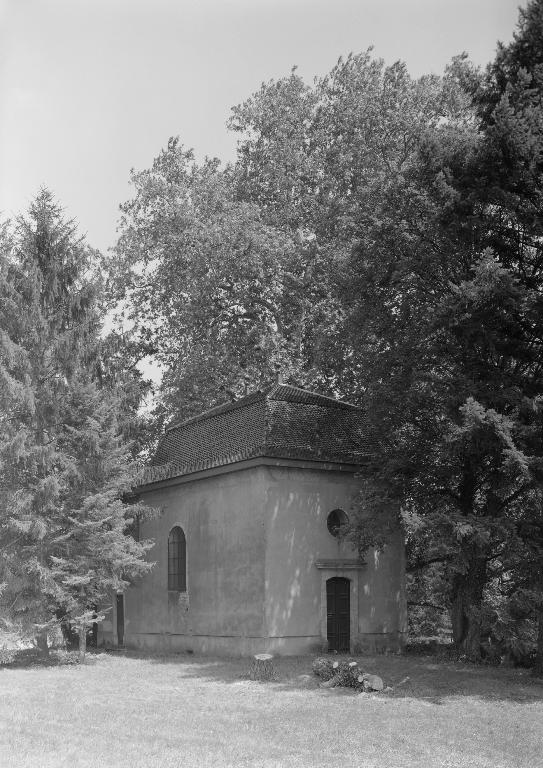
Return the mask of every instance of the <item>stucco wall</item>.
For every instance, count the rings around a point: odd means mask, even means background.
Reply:
[[[375,635],[406,632],[407,624],[405,597],[405,553],[403,535],[399,530],[391,538],[386,548],[382,552],[369,551],[366,556],[367,568],[360,574],[359,593],[359,626],[358,630],[361,635]]]
[[[351,472],[278,465],[260,465],[159,488],[143,495],[144,502],[163,511],[156,518],[141,524],[140,536],[157,541],[148,558],[157,563],[151,573],[128,590],[125,596],[125,643],[128,647],[230,654],[249,654],[263,651],[301,653],[326,647],[326,579],[339,575],[351,580],[351,650],[396,647],[405,626],[404,569],[403,542],[400,535],[380,554],[369,552],[363,569],[348,566],[357,560],[357,553],[329,533],[326,522],[329,511],[342,507],[348,514],[359,483]],[[167,536],[174,525],[182,526],[187,540],[187,594],[167,592]],[[104,639],[114,639],[105,626]]]
[[[151,573],[127,591],[125,599],[125,641],[127,646],[154,647],[175,650],[212,651],[242,647],[238,638],[262,636],[264,620],[264,523],[263,519],[264,473],[259,467],[156,490],[143,495],[143,500],[150,506],[163,509],[158,517],[141,525],[140,538],[152,538],[157,542],[148,555],[156,564]],[[187,544],[187,594],[167,591],[167,538],[169,532],[174,525],[182,526]]]

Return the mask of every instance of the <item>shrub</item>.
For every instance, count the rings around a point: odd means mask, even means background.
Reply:
[[[365,673],[361,670],[356,661],[352,660],[338,660],[332,661],[325,658],[318,658],[313,663],[313,672],[323,680],[322,686],[327,687],[334,687],[339,686],[346,687],[350,687],[358,691],[383,690],[384,686],[383,681],[378,676]]]
[[[0,645],[0,665],[4,665],[12,663],[16,655],[16,651],[7,647],[6,645]]]

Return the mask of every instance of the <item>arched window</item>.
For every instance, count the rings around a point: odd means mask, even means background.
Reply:
[[[327,526],[330,534],[335,537],[339,536],[342,528],[348,524],[348,518],[344,510],[338,508],[331,511],[327,518]]]
[[[185,535],[181,527],[175,526],[170,532],[168,539],[168,590],[186,592],[186,540]]]

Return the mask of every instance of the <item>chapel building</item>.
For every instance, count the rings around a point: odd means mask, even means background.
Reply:
[[[341,526],[348,520],[371,448],[365,436],[364,412],[354,405],[281,383],[204,413],[167,429],[137,491],[144,503],[158,510],[158,515],[141,523],[139,537],[156,541],[148,556],[157,564],[115,601],[111,617],[100,626],[101,644],[162,652],[189,652],[225,655],[247,655],[262,652],[293,654],[328,651],[351,652],[400,649],[406,633],[404,538],[399,527],[382,553],[369,550],[363,560],[341,535]]]

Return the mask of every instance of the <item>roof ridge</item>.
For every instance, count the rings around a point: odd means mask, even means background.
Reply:
[[[237,400],[221,404],[214,407],[189,418],[185,420],[174,424],[165,429],[165,433],[184,427],[201,420],[211,418],[244,406],[253,402],[257,402],[262,399],[266,399],[265,391],[261,390],[256,391]]]
[[[346,406],[357,409],[362,410],[361,407],[353,403],[334,397],[293,385],[284,383],[278,383],[262,391],[266,394],[266,399],[275,399],[280,401],[283,399],[275,396],[281,389],[289,391],[293,393],[298,393],[329,401],[337,407],[337,405]]]
[[[187,419],[173,424],[165,429],[165,434],[203,420],[211,418],[261,400],[273,400],[281,402],[288,402],[280,394],[296,394],[328,402],[336,408],[350,408],[362,410],[360,406],[353,403],[289,384],[279,383],[262,388],[237,400],[220,404]]]

